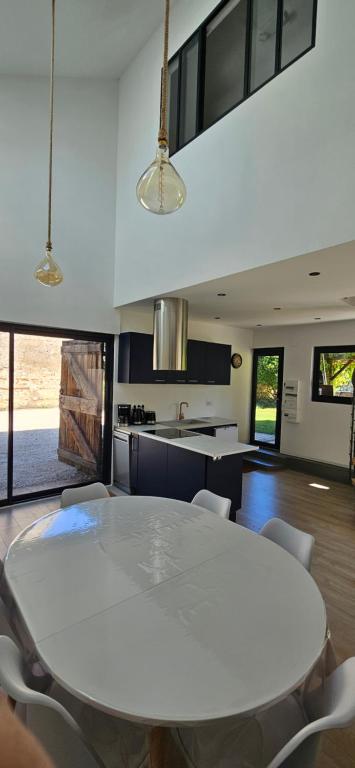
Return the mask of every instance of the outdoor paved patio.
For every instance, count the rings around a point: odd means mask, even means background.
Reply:
[[[87,474],[58,460],[57,454],[59,413],[57,409],[25,409],[14,412],[14,454],[13,483],[14,493],[23,494],[87,481],[91,479]],[[0,418],[0,499],[6,498],[7,492],[7,414],[1,411]]]

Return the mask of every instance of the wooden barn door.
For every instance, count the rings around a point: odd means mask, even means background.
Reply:
[[[60,422],[58,456],[59,460],[85,471],[93,477],[100,477],[102,472],[103,438],[103,409],[104,387],[104,343],[98,342],[69,340],[62,343],[62,349],[60,403]]]

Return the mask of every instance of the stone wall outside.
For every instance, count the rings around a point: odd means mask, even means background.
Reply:
[[[58,407],[61,369],[61,348],[62,340],[57,338],[27,336],[18,333],[15,337],[15,400],[14,405],[15,409],[49,408]],[[8,351],[9,337],[7,333],[0,332],[0,411],[6,411],[8,407]]]

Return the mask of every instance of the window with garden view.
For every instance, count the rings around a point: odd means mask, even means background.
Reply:
[[[314,353],[313,388],[312,399],[316,401],[336,403],[341,403],[350,404],[352,400],[354,390],[353,383],[353,379],[355,379],[355,346],[350,345],[348,346],[315,347]]]

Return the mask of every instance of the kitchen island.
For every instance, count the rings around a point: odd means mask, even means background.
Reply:
[[[242,472],[243,454],[256,450],[255,446],[237,442],[232,442],[204,433],[205,425],[218,422],[218,426],[234,424],[232,420],[214,419],[181,422],[175,427],[176,422],[125,428],[131,435],[131,478],[132,492],[139,495],[167,497],[190,502],[198,491],[205,488],[219,495],[230,498],[232,502],[230,519],[235,520],[237,510],[241,507],[242,489]]]

